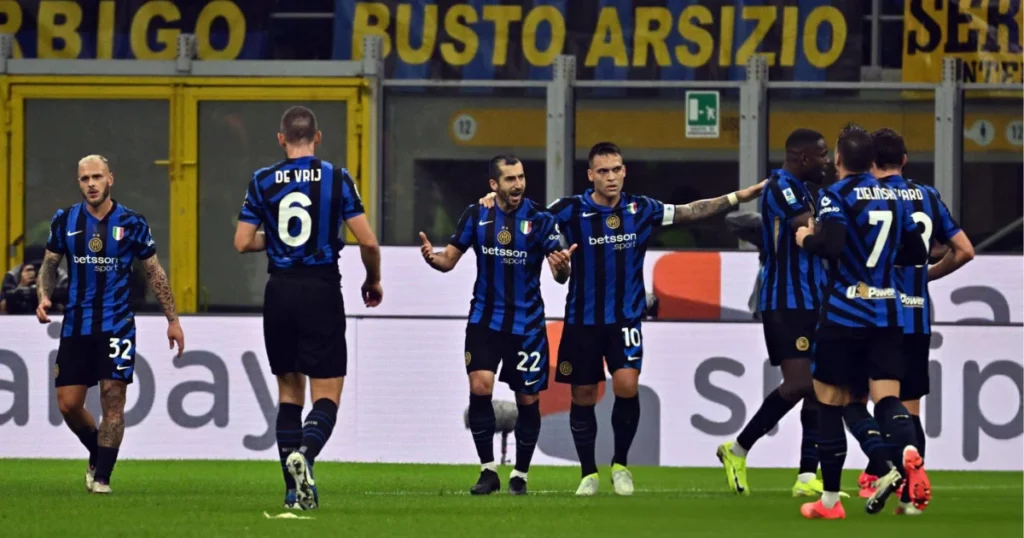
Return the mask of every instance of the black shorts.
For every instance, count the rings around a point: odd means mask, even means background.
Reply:
[[[818,312],[811,310],[775,310],[762,312],[762,322],[765,340],[771,366],[780,366],[783,360],[792,359],[810,359],[815,330],[818,320]]]
[[[94,335],[62,337],[59,344],[54,374],[56,387],[82,385],[89,387],[95,386],[100,380],[116,380],[131,384],[133,380],[136,350],[136,327],[132,321],[116,332],[99,333]]]
[[[328,378],[345,377],[347,368],[346,318],[340,284],[337,280],[316,276],[290,275],[271,275],[265,287],[263,320],[264,340],[272,373],[277,376],[297,372],[312,378]]]
[[[931,334],[904,334],[903,341],[903,355],[905,374],[901,382],[900,393],[900,399],[904,401],[918,400],[930,393],[930,386],[929,363]]]
[[[826,326],[818,328],[812,354],[812,374],[814,379],[826,384],[849,389],[854,395],[867,395],[869,380],[902,380],[904,371],[903,362],[903,327],[867,328],[855,328]]]
[[[465,349],[466,373],[483,370],[497,372],[500,363],[502,369],[498,380],[505,383],[515,392],[525,394],[537,394],[547,388],[549,375],[549,352],[546,328],[543,324],[540,329],[525,335],[519,335],[492,330],[486,326],[469,323],[466,328]]]
[[[600,325],[564,325],[558,352],[558,367],[556,375],[556,382],[577,385],[592,385],[606,380],[605,365],[611,374],[621,368],[629,368],[641,370],[643,354],[642,325],[640,319],[622,324]]]

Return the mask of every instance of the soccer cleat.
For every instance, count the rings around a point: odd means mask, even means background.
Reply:
[[[792,497],[815,497],[820,496],[823,491],[823,483],[819,478],[815,478],[807,482],[803,482],[798,479],[792,489]]]
[[[907,503],[901,502],[895,511],[895,515],[903,515],[914,516],[921,515],[923,512],[914,506],[913,503]]]
[[[931,499],[930,482],[928,477],[924,469],[923,460],[915,447],[911,446],[906,446],[903,451],[904,467],[907,475],[906,482],[906,486],[909,490],[910,499],[914,507],[921,511],[927,507]]]
[[[298,452],[292,452],[286,460],[286,468],[293,478],[296,485],[296,499],[299,506],[302,510],[309,510],[318,508],[318,493],[314,477],[311,466],[302,453]]]
[[[876,488],[875,483],[879,477],[862,472],[858,479],[858,485],[860,489],[859,494],[860,497],[866,499],[871,498],[875,493]]]
[[[87,492],[91,492],[95,481],[95,467],[89,466],[85,475],[85,487]]]
[[[300,510],[301,506],[298,504],[296,490],[291,489],[286,491],[284,503],[284,509]]]
[[[517,476],[510,478],[508,490],[508,494],[513,495],[527,495],[527,481],[521,477]]]
[[[803,504],[800,510],[801,514],[807,519],[845,519],[845,511],[840,501],[838,502],[830,509],[825,507],[820,499],[817,501]]]
[[[742,457],[735,454],[731,451],[734,442],[730,441],[719,446],[717,450],[717,457],[723,465],[726,473],[728,483],[730,487],[734,492],[745,495],[749,495],[749,489],[747,485],[746,470],[746,457]]]
[[[599,487],[599,476],[597,473],[593,473],[582,478],[581,482],[576,492],[576,496],[592,496],[597,494]]]
[[[92,493],[97,494],[110,494],[112,491],[108,483],[105,483],[97,480],[93,482],[91,490]]]
[[[869,497],[865,505],[865,511],[869,514],[877,514],[884,508],[887,498],[899,488],[902,482],[902,477],[896,469],[892,468],[887,474],[878,479],[873,483],[875,490],[873,494]]]
[[[471,495],[487,495],[493,492],[500,490],[500,480],[496,472],[489,469],[485,469],[481,471],[478,481],[470,490]]]
[[[620,464],[613,464],[612,469],[612,480],[615,493],[622,496],[629,496],[633,494],[634,489],[632,476],[630,471],[624,466]]]

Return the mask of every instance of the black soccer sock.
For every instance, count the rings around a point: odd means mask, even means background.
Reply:
[[[119,449],[114,447],[110,447],[98,446],[97,451],[97,459],[95,475],[95,480],[99,482],[109,484],[112,473],[117,460]]]
[[[925,457],[926,435],[923,428],[923,424],[920,416],[912,415],[912,419],[914,423],[916,434],[917,447],[920,455],[923,460]]]
[[[799,469],[799,474],[811,473],[815,473],[818,467],[819,461],[819,452],[817,444],[817,440],[819,435],[819,416],[820,406],[815,400],[811,403],[805,402],[800,414],[800,418],[802,430],[801,455]]]
[[[776,389],[765,398],[761,406],[737,437],[737,443],[745,450],[749,451],[757,441],[769,431],[796,405],[797,401],[786,401]]]
[[[614,452],[612,463],[626,466],[628,453],[638,428],[640,415],[640,404],[638,396],[627,398],[617,396],[613,406],[611,421],[614,438]]]
[[[842,408],[822,404],[819,413],[819,439],[818,444],[822,474],[823,488],[825,492],[840,492],[841,475],[847,452],[847,443]]]
[[[887,436],[891,436],[891,440],[893,447],[893,463],[904,477],[906,476],[903,466],[902,452],[905,446],[917,446],[915,427],[909,412],[900,400],[894,396],[889,396],[875,403],[874,414],[882,430]]]
[[[286,488],[290,490],[295,489],[296,485],[293,478],[286,468],[286,460],[290,453],[298,450],[302,443],[303,434],[302,423],[302,406],[288,403],[280,403],[276,423],[276,437],[280,460]]]
[[[518,414],[515,426],[516,448],[516,455],[515,470],[524,473],[528,472],[534,451],[538,440],[541,427],[541,418],[538,401],[530,405],[517,405]]]
[[[867,410],[866,404],[860,403],[852,403],[843,408],[843,416],[847,426],[859,443],[864,454],[868,457],[869,461],[865,470],[866,474],[880,477],[889,472],[889,466],[890,454],[881,433],[881,429],[876,421]]]
[[[582,477],[597,473],[595,446],[597,434],[597,425],[594,405],[582,406],[572,403],[570,411],[570,427],[574,442],[581,465]]]
[[[495,415],[492,403],[492,395],[483,396],[470,394],[469,413],[468,417],[469,425],[481,464],[486,464],[494,461],[494,455]]]
[[[326,398],[321,398],[313,403],[313,407],[303,424],[303,430],[302,443],[299,449],[310,463],[312,465],[330,437],[336,422],[338,407],[334,402]]]
[[[95,468],[97,464],[98,438],[98,429],[92,428],[81,428],[83,429],[73,430],[73,431],[83,445],[89,452],[88,466]]]

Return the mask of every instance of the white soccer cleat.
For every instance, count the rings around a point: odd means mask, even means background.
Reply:
[[[112,491],[109,485],[98,481],[94,481],[91,490],[92,493],[97,494],[110,494]]]
[[[85,476],[85,487],[87,492],[91,492],[95,481],[95,469],[92,467],[88,467]]]
[[[612,471],[612,480],[616,495],[629,496],[633,494],[634,488],[632,476],[629,470],[624,465],[614,464]]]
[[[593,473],[583,478],[576,492],[576,496],[593,496],[597,494],[599,487],[599,478],[597,473]]]

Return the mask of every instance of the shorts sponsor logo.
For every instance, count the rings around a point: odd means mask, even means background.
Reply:
[[[559,372],[563,375],[567,376],[571,374],[573,370],[571,363],[567,362],[561,362],[559,366]]]

